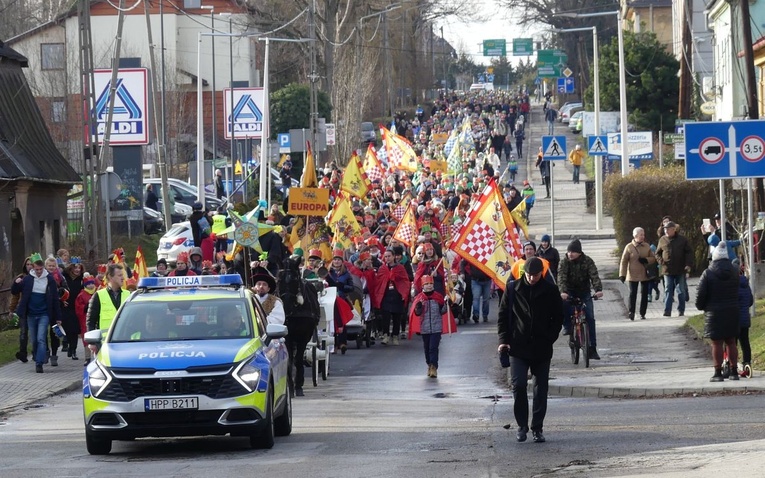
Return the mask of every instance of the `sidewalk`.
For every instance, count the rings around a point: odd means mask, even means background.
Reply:
[[[555,201],[555,246],[563,257],[570,239],[577,238],[581,240],[584,253],[592,257],[598,267],[604,286],[604,298],[594,302],[600,360],[590,362],[590,368],[585,369],[582,360],[577,366],[571,363],[567,337],[563,336],[556,342],[551,372],[550,394],[575,397],[637,397],[729,391],[765,391],[765,375],[756,370],[753,378],[717,383],[708,382],[713,372],[709,347],[690,337],[683,327],[686,318],[678,317],[676,297],[671,317],[663,317],[664,295],[662,290],[660,300],[649,303],[645,321],[627,319],[629,288],[617,280],[605,280],[616,275],[621,252],[617,247],[612,218],[605,215],[601,230],[595,230],[595,215],[586,211],[584,173],[578,185],[572,183],[572,168],[567,161],[555,161],[553,184]],[[541,106],[533,105],[532,120],[527,126],[528,159],[519,161],[520,169],[517,182],[529,177],[538,198],[530,216],[529,233],[538,245],[541,235],[551,233],[550,199],[543,199],[546,194],[538,169],[534,166],[542,135],[548,134],[546,125],[542,119]],[[585,147],[585,139],[569,133],[567,126],[557,123],[554,134],[566,134],[569,149],[578,143]],[[685,316],[692,316],[701,313],[694,307],[697,277],[689,280],[690,302],[686,305]]]
[[[31,359],[26,363],[15,361],[0,367],[0,396],[2,400],[0,404],[0,415],[22,407],[31,405],[45,398],[80,388],[82,384],[83,368],[84,362],[82,344],[78,344],[78,349],[80,360],[75,361],[59,353],[59,364],[56,368],[49,365],[44,365],[44,373],[38,375],[35,371],[35,363]]]

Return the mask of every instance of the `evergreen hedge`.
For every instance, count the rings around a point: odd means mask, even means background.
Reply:
[[[657,231],[663,216],[668,215],[679,226],[679,232],[687,238],[694,253],[694,262],[693,273],[699,273],[706,268],[707,263],[708,247],[703,238],[700,228],[704,218],[712,218],[719,207],[719,189],[717,181],[689,181],[685,179],[684,166],[674,166],[661,169],[655,166],[647,166],[636,170],[625,177],[618,174],[609,175],[604,184],[604,194],[605,206],[613,217],[614,229],[620,252],[632,238],[632,230],[636,227],[642,227],[646,232],[646,241],[654,245],[658,243]]]

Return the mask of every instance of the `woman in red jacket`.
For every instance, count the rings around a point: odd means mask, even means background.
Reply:
[[[83,339],[84,334],[87,330],[87,326],[86,322],[87,316],[87,312],[90,301],[97,289],[95,278],[86,272],[83,276],[82,289],[75,299],[74,307],[75,313],[79,323],[80,339]],[[91,352],[88,346],[83,340],[84,351],[85,355],[85,366],[91,361]]]
[[[383,337],[381,344],[388,345],[391,322],[393,323],[393,345],[398,345],[402,321],[406,313],[411,283],[404,267],[396,262],[392,249],[387,249],[383,255],[383,263],[376,274],[374,288],[370,289],[373,307],[379,311],[379,331]]]

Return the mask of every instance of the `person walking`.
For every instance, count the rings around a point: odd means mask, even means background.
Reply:
[[[420,287],[422,291],[415,297],[410,318],[409,336],[416,333],[421,335],[423,342],[426,365],[428,366],[427,376],[431,378],[437,378],[439,351],[439,346],[444,329],[443,316],[447,311],[447,305],[443,295],[435,290],[433,276],[425,275],[420,277]]]
[[[527,391],[529,370],[533,378],[532,386],[533,396],[531,427],[533,441],[538,443],[545,442],[543,431],[544,419],[546,415],[550,364],[553,353],[553,344],[557,340],[563,320],[563,305],[558,289],[554,284],[542,279],[543,267],[541,259],[534,257],[526,261],[523,277],[517,280],[509,279],[498,310],[498,352],[510,354],[511,383],[514,401],[514,416],[518,426],[516,434],[517,441],[524,442],[527,438],[529,409]]]
[[[633,240],[625,246],[621,259],[619,277],[622,283],[628,282],[630,287],[628,319],[634,321],[635,315],[635,311],[638,286],[640,286],[640,306],[639,311],[641,320],[645,320],[645,318],[651,282],[648,277],[647,268],[655,264],[656,260],[647,242],[645,242],[645,232],[643,228],[637,227],[633,229]]]
[[[577,144],[573,150],[569,153],[568,160],[573,166],[573,175],[572,180],[574,184],[579,184],[580,170],[583,163],[584,157],[584,152],[581,148],[581,145]]]
[[[664,229],[665,233],[659,240],[656,252],[656,259],[662,268],[665,284],[664,312],[663,316],[670,317],[672,309],[674,292],[677,289],[678,301],[678,310],[679,316],[684,316],[686,299],[685,292],[685,274],[690,272],[693,261],[693,253],[686,238],[677,232],[678,226],[674,222],[670,221],[665,224]]]
[[[11,297],[8,310],[12,312],[17,317],[19,328],[19,349],[14,356],[23,363],[28,363],[28,338],[29,338],[27,321],[18,319],[18,315],[15,312],[21,299],[21,294],[23,286],[23,278],[30,274],[33,268],[33,264],[29,257],[27,257],[22,268],[21,273],[16,277],[11,285]]]
[[[557,278],[560,261],[559,251],[551,245],[551,236],[548,234],[542,234],[540,245],[536,252],[536,256],[548,261],[550,269],[554,278]]]
[[[66,268],[63,274],[69,294],[65,301],[63,301],[62,316],[62,321],[63,327],[66,333],[67,345],[67,356],[73,360],[78,360],[77,351],[78,338],[80,335],[80,322],[76,313],[76,301],[78,297],[83,289],[83,267],[79,257],[73,257],[70,264]]]
[[[523,154],[523,143],[525,139],[525,132],[524,128],[516,128],[515,132],[513,133],[515,138],[516,148],[518,158],[522,158]]]
[[[129,296],[131,292],[122,288],[125,279],[123,267],[119,264],[108,264],[106,275],[107,286],[99,290],[93,295],[88,308],[87,317],[88,330],[102,330],[102,336],[106,334],[121,304],[125,302]]]
[[[558,112],[550,105],[545,112],[545,121],[547,122],[548,130],[548,135],[554,135],[554,125],[558,115]]]
[[[215,181],[216,199],[222,199],[225,195],[225,191],[223,181],[223,174],[220,169],[216,169],[215,174]]]
[[[61,314],[57,284],[52,275],[45,269],[45,265],[40,253],[30,255],[33,266],[29,275],[15,280],[16,284],[21,284],[21,298],[17,307],[16,312],[20,320],[26,321],[30,339],[33,345],[33,356],[36,366],[36,373],[43,373],[43,364],[47,362],[48,351],[46,337],[51,326],[55,324],[61,325]]]
[[[460,273],[470,277],[470,284],[472,296],[472,319],[474,323],[479,323],[479,314],[482,314],[484,322],[488,322],[489,308],[489,302],[491,295],[491,287],[492,281],[484,272],[462,259],[460,266]]]
[[[544,160],[542,147],[540,146],[538,151],[536,163],[535,164],[539,169],[542,181],[546,188],[546,198],[550,198],[550,169],[552,166],[550,161]]]
[[[146,189],[145,206],[153,210],[158,211],[158,203],[159,199],[153,189],[153,184],[147,184]]]
[[[728,252],[726,242],[720,242],[713,252],[711,265],[702,273],[698,286],[695,304],[698,310],[704,310],[704,338],[711,339],[714,370],[711,382],[723,382],[722,369],[724,347],[727,347],[729,360],[731,365],[730,379],[738,381],[737,363],[738,359],[737,340],[739,333],[739,273],[728,257]]]
[[[749,329],[751,325],[750,307],[754,304],[754,300],[749,281],[745,274],[745,269],[742,265],[740,269],[739,280],[739,292],[738,296],[739,312],[739,333],[738,340],[741,346],[742,356],[742,362],[745,367],[751,365],[751,347],[749,337]],[[740,373],[744,375],[744,369]]]
[[[394,345],[397,345],[401,327],[401,322],[406,312],[411,286],[407,273],[404,267],[396,262],[392,249],[386,249],[382,257],[384,262],[379,268],[376,275],[374,288],[370,292],[373,308],[379,312],[379,331],[382,336],[382,345],[388,345],[391,323],[392,321],[392,335],[394,339]]]
[[[524,201],[526,205],[525,208],[525,218],[528,226],[530,223],[530,212],[533,207],[535,203],[535,192],[533,188],[528,180],[524,180],[523,183],[524,188],[521,192]]]

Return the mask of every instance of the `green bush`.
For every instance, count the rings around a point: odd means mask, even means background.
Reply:
[[[608,175],[604,185],[604,200],[613,217],[616,238],[621,250],[632,238],[633,227],[642,227],[646,232],[646,240],[654,245],[658,243],[656,232],[663,216],[668,215],[680,226],[679,232],[687,238],[694,253],[694,272],[699,272],[706,268],[708,249],[699,228],[703,220],[719,208],[718,193],[718,183],[714,181],[686,181],[684,168],[680,166],[667,167],[662,169],[653,166],[639,168],[625,177],[615,174]]]

